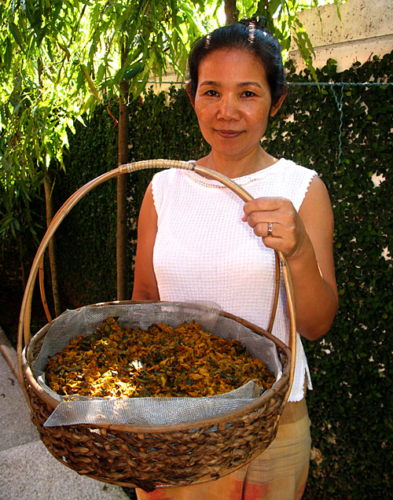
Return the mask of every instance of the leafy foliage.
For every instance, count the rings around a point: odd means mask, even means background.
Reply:
[[[392,498],[393,429],[392,364],[393,268],[390,254],[393,228],[391,211],[393,204],[391,186],[392,180],[393,138],[391,124],[393,105],[393,86],[363,86],[364,82],[392,82],[393,53],[338,74],[333,60],[317,73],[319,81],[352,83],[344,87],[342,124],[331,86],[290,86],[290,93],[279,114],[272,122],[264,144],[271,154],[286,157],[318,171],[329,189],[335,216],[335,260],[340,299],[340,309],[330,333],[318,342],[304,342],[308,357],[315,390],[308,394],[314,451],[305,499],[349,499]],[[65,221],[59,235],[62,252],[62,278],[65,282],[64,299],[72,307],[115,297],[114,233],[115,223],[115,185],[104,185],[88,195],[81,204],[80,212],[71,213]],[[168,92],[156,95],[149,91],[131,106],[129,161],[153,158],[191,159],[201,157],[207,150],[185,91],[172,88]],[[64,200],[77,188],[105,170],[116,168],[116,131],[105,107],[100,107],[90,120],[87,127],[80,127],[70,142],[70,154],[66,161],[67,173],[56,184],[56,196]],[[154,172],[144,171],[131,176],[129,196],[130,224],[130,262],[134,251],[135,222],[143,194]],[[298,76],[288,63],[288,81],[295,83],[312,82],[309,70]],[[341,87],[334,87],[340,104]],[[132,272],[130,263],[129,288],[131,294]],[[115,116],[117,108],[110,106]]]
[[[0,156],[1,161],[0,180],[0,243],[5,245],[26,227],[37,237],[30,206],[33,198],[41,196],[42,183],[47,170],[64,166],[63,161],[70,134],[75,131],[76,122],[83,120],[103,98],[119,94],[121,81],[128,80],[135,99],[144,88],[148,78],[152,73],[161,78],[169,64],[183,75],[190,43],[206,29],[200,20],[205,8],[205,2],[184,0],[171,2],[145,0],[133,1],[128,0],[116,1],[98,0],[94,2],[57,0],[53,2],[4,0],[0,12],[0,24],[3,28],[0,32]]]
[[[57,235],[57,250],[59,257],[59,281],[63,295],[67,298],[66,307],[72,307],[97,301],[99,296],[114,299],[116,295],[116,278],[113,264],[116,259],[116,182],[108,181],[87,195],[65,219]],[[114,123],[105,106],[99,106],[93,116],[86,121],[87,127],[77,123],[76,134],[71,137],[69,153],[64,157],[65,171],[59,172],[53,195],[58,208],[78,187],[108,170],[116,167],[117,149],[117,132],[113,125]],[[89,292],[93,286],[95,293],[95,298]],[[111,110],[116,114],[116,109]]]

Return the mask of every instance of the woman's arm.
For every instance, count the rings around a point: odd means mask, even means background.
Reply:
[[[303,335],[310,340],[315,340],[328,332],[332,324],[338,308],[338,296],[333,257],[333,240],[334,222],[332,209],[328,193],[324,184],[317,176],[312,182],[299,212],[299,216],[305,227],[305,237],[301,245],[287,258],[293,280],[295,295],[296,311],[298,330]]]
[[[138,221],[138,229],[137,246],[135,266],[134,281],[132,300],[159,300],[159,294],[153,266],[153,252],[157,230],[157,215],[154,204],[151,183],[146,192],[141,208]]]
[[[333,214],[328,193],[324,184],[319,178],[315,177],[311,183],[298,214],[290,201],[282,198],[261,198],[250,202],[245,205],[245,220],[253,227],[255,234],[262,237],[266,246],[282,252],[286,256],[293,282],[295,296],[297,329],[299,333],[309,340],[315,340],[327,333],[331,326],[338,308],[338,297],[333,258],[333,233],[334,227]],[[268,222],[273,222],[273,232],[272,236],[267,236],[267,226]]]

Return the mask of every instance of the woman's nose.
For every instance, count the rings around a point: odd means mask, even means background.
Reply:
[[[218,111],[217,118],[226,120],[239,119],[239,110],[237,101],[234,96],[224,96],[220,99]]]

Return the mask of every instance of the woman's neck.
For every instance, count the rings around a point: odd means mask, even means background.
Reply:
[[[208,155],[200,159],[197,163],[202,166],[218,172],[232,179],[242,177],[264,169],[276,163],[278,160],[269,154],[260,147],[255,151],[249,154],[237,157],[223,155],[212,150]]]

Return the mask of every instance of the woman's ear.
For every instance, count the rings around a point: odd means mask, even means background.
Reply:
[[[270,111],[269,115],[272,117],[274,117],[277,113],[281,107],[287,95],[287,89],[285,89],[283,94],[276,103],[277,104],[272,105]]]
[[[186,90],[191,102],[193,108],[195,108],[195,99],[192,95],[191,90],[191,83],[190,81],[187,85]]]

